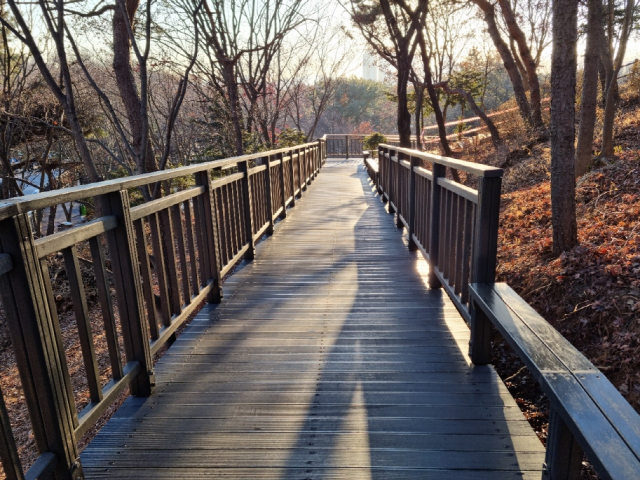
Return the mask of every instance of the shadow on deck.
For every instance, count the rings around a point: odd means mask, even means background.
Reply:
[[[222,304],[206,306],[156,365],[156,391],[148,398],[130,397],[81,455],[86,478],[150,478],[373,479],[411,478],[430,479],[540,479],[544,448],[491,366],[472,366],[466,353],[470,330],[445,292],[426,287],[427,264],[421,256],[408,251],[403,231],[395,228],[359,160],[329,160],[296,209],[291,210],[286,222],[278,224],[274,236],[259,244],[255,261],[244,266],[226,281]]]

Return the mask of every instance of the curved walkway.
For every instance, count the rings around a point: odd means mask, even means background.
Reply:
[[[466,355],[469,330],[444,292],[426,288],[426,263],[406,248],[405,240],[371,187],[360,161],[329,160],[298,205],[289,211],[289,218],[276,226],[276,234],[259,244],[255,261],[245,265],[225,282],[223,304],[206,306],[156,365],[157,389],[150,398],[129,398],[81,455],[87,478],[186,479],[213,478],[246,479],[540,479],[544,449],[492,367],[472,367]]]

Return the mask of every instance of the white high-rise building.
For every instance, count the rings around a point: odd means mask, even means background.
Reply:
[[[363,77],[365,80],[380,81],[380,73],[375,63],[375,59],[370,55],[366,51],[363,55]]]

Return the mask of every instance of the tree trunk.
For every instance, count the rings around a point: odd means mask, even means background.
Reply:
[[[243,141],[243,129],[240,111],[239,96],[238,86],[235,74],[235,65],[230,62],[224,65],[225,82],[228,90],[228,98],[231,118],[234,130],[236,153],[239,156],[244,154]]]
[[[411,116],[407,105],[408,99],[408,80],[410,69],[410,61],[406,58],[398,59],[398,73],[397,90],[398,96],[397,119],[398,130],[400,143],[400,147],[409,148],[411,147],[411,125]]]
[[[522,77],[521,77],[514,59],[506,42],[502,39],[495,17],[495,7],[488,0],[472,0],[475,4],[479,6],[484,13],[484,19],[487,26],[488,32],[497,50],[500,55],[511,82],[514,91],[514,95],[522,117],[529,127],[534,127],[534,123],[532,118],[531,107],[527,98]]]
[[[532,55],[525,35],[517,23],[515,15],[508,0],[498,0],[510,35],[517,44],[520,57],[526,70],[526,77],[528,81],[530,93],[530,98],[531,116],[534,128],[540,129],[544,127],[541,114],[541,100],[540,87],[537,72],[537,65]]]
[[[584,68],[581,97],[579,130],[576,150],[575,173],[576,178],[585,174],[591,165],[593,154],[593,139],[595,127],[597,101],[598,79],[599,45],[603,41],[602,28],[602,0],[588,0],[588,18],[586,47],[584,61]]]
[[[126,17],[118,4],[114,10],[112,27],[113,33],[113,48],[114,52],[113,67],[119,94],[124,106],[132,137],[132,148],[138,157],[135,158],[137,173],[148,173],[158,170],[150,139],[146,140],[146,149],[143,149],[143,121],[141,109],[141,101],[131,66],[131,43],[127,25],[130,21],[134,26],[136,12],[139,6],[139,0],[125,0],[125,8],[127,12]]]
[[[490,133],[494,147],[499,147],[502,143],[498,130],[493,122],[477,104],[470,93],[460,88],[452,89],[448,87],[446,82],[443,82],[442,87],[447,94],[455,94],[464,96],[473,111],[486,125]]]
[[[626,0],[625,14],[618,41],[618,50],[614,59],[612,59],[613,53],[610,47],[603,48],[602,54],[604,59],[606,72],[605,109],[603,122],[602,145],[602,151],[601,155],[605,157],[614,155],[613,135],[617,90],[617,78],[626,52],[626,48],[629,37],[632,30],[633,18],[635,10],[635,0]],[[611,44],[611,37],[609,41]]]
[[[551,73],[551,187],[553,246],[553,255],[559,255],[577,245],[577,230],[575,192],[575,149],[574,145],[575,135],[575,99],[577,56],[577,0],[553,0],[553,43]]]
[[[415,121],[416,149],[418,150],[422,150],[421,138],[422,130],[422,124],[421,120],[423,99],[424,97],[424,86],[420,85],[417,81],[414,83],[415,99],[415,110],[414,117]]]

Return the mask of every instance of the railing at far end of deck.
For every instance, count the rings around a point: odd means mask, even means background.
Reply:
[[[204,300],[214,304],[222,299],[222,278],[243,258],[253,260],[255,244],[265,233],[272,233],[275,219],[286,217],[287,211],[317,175],[326,158],[326,141],[321,140],[308,144],[60,190],[0,202],[0,291],[39,458],[25,474],[21,466],[3,398],[0,392],[0,458],[8,480],[36,478],[75,479],[83,478],[77,443],[115,401],[127,386],[135,396],[149,396],[154,386],[153,355],[173,341],[175,332],[197,309]],[[66,268],[89,393],[89,403],[78,412],[65,355],[47,258],[58,253]],[[34,234],[28,212],[92,198],[102,216],[81,226],[40,238]],[[79,259],[92,267],[102,317],[112,377],[103,387]],[[171,189],[166,196],[130,206],[130,192],[166,183],[178,179],[181,190]],[[91,260],[79,257],[79,244],[87,247],[82,250]],[[119,335],[124,343],[124,362],[120,352]]]

